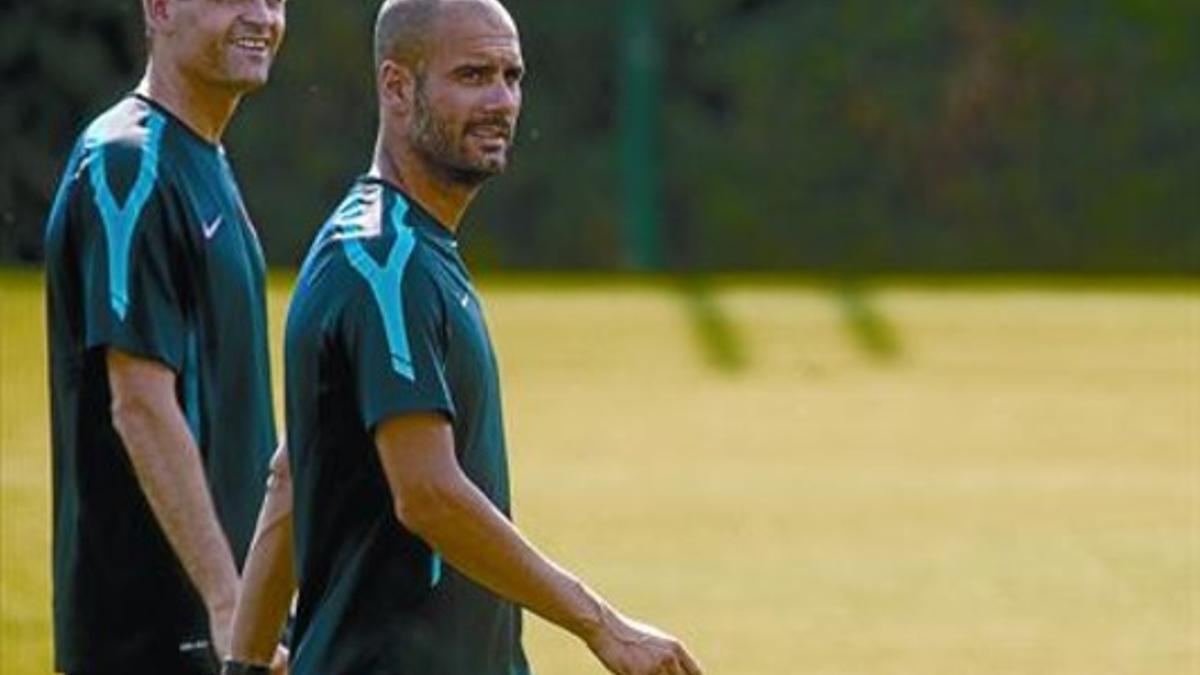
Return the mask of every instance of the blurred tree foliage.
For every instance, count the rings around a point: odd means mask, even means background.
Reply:
[[[141,13],[137,2],[103,2],[84,0],[39,0],[35,2],[7,2],[0,4],[0,74],[4,86],[0,101],[0,140],[3,144],[3,161],[0,165],[0,260],[32,260],[40,258],[42,230],[49,203],[73,141],[85,119],[107,103],[141,66]]]
[[[841,0],[661,0],[663,229],[668,267],[677,270],[941,271],[1200,272],[1200,86],[1200,4],[1175,0]],[[476,266],[615,269],[623,264],[618,146],[618,3],[611,0],[509,0],[521,28],[530,71],[515,167],[485,190],[465,229]],[[291,3],[289,35],[269,87],[246,100],[225,142],[273,262],[292,265],[353,175],[366,168],[376,120],[369,55],[375,0]],[[140,11],[137,0],[43,0],[6,3],[0,11],[0,70],[5,80],[0,125],[5,151],[0,188],[0,260],[37,260],[45,211],[73,138],[87,120],[136,83],[142,60]]]

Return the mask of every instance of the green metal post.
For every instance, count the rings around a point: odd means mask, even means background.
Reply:
[[[626,256],[629,264],[637,271],[658,271],[662,265],[660,234],[660,189],[659,105],[661,60],[658,33],[658,0],[622,0],[621,11],[620,143],[623,203],[622,221]]]

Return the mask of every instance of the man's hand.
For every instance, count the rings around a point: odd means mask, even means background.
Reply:
[[[656,628],[627,618],[613,611],[606,610],[600,628],[586,640],[589,647],[608,670],[617,675],[703,675],[699,665],[680,641]]]

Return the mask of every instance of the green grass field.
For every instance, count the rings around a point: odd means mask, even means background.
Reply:
[[[948,286],[894,283],[863,299],[811,285],[726,280],[698,298],[667,285],[541,279],[485,283],[482,290],[502,362],[518,522],[546,550],[631,613],[678,632],[716,675],[869,674],[1179,675],[1200,669],[1200,287],[1082,287],[1048,284]],[[43,301],[36,274],[0,274],[0,474],[3,510],[0,520],[0,670],[6,674],[49,672],[48,453]],[[531,620],[526,644],[541,675],[600,675],[583,646],[537,620]],[[291,279],[277,276],[271,288],[275,338]]]

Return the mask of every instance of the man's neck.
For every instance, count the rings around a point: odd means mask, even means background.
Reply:
[[[232,117],[242,94],[226,89],[204,85],[191,80],[172,65],[151,60],[142,79],[137,88],[138,92],[165,108],[192,130],[210,143],[218,144],[228,123]]]
[[[457,233],[460,222],[467,208],[479,189],[455,184],[440,179],[426,168],[423,160],[408,148],[400,149],[390,148],[384,138],[377,141],[371,169],[371,173],[403,189],[407,196],[415,201],[441,224],[452,232]]]

